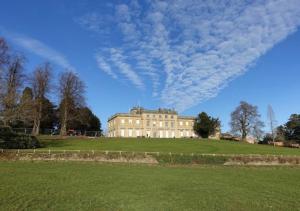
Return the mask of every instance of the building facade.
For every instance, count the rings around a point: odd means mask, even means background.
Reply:
[[[118,113],[112,116],[108,120],[108,137],[142,137],[165,138],[196,137],[193,128],[195,117],[183,116],[179,116],[177,112],[173,110],[169,109],[148,110],[140,107],[133,107],[129,113]]]

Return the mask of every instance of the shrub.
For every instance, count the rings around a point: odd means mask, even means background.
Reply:
[[[22,134],[18,134],[14,132],[8,127],[0,127],[0,148],[7,149],[25,149],[36,148],[40,147],[40,144],[36,137],[28,135]]]

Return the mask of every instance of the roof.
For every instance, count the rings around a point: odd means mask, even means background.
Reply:
[[[139,114],[125,113],[117,113],[108,118],[108,122],[109,121],[115,118],[120,116],[127,117],[136,117],[141,116]]]
[[[178,116],[178,119],[190,119],[194,120],[197,118],[193,116]]]
[[[173,109],[159,108],[156,110],[145,109],[142,107],[133,107],[130,111],[130,113],[140,113],[138,114],[144,113],[148,113],[163,114],[177,114],[177,112]]]
[[[130,111],[129,113],[117,113],[111,116],[108,120],[109,121],[119,116],[128,117],[137,117],[144,113],[162,114],[172,114],[177,115],[178,113],[173,109],[160,108],[156,110],[153,110],[145,109],[142,107],[133,107]],[[178,116],[179,119],[193,119],[194,121],[195,117],[193,116]]]

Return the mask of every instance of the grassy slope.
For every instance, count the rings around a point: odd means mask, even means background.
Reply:
[[[184,153],[203,153],[226,154],[263,154],[300,155],[300,150],[297,149],[259,145],[226,141],[205,140],[187,139],[109,139],[105,138],[95,139],[82,139],[82,140],[74,138],[63,140],[52,140],[45,137],[41,139],[45,148],[57,149],[61,150],[65,149],[88,150],[111,150],[151,152],[161,152]]]
[[[213,166],[191,167],[175,167],[132,165],[81,163],[71,162],[67,163],[45,162],[36,163],[24,162],[0,162],[0,206],[1,210],[21,210],[25,209],[34,210],[114,210],[211,210],[215,209],[226,210],[299,210],[300,204],[299,198],[300,192],[300,167],[235,167]]]

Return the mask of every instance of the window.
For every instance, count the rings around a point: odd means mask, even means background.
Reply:
[[[189,137],[190,136],[189,131],[186,131],[186,136]]]
[[[159,114],[159,118],[162,118],[161,114],[160,116]]]
[[[154,120],[153,124],[154,128],[156,126],[156,122]]]
[[[180,136],[183,137],[183,131],[180,131]]]
[[[169,131],[166,131],[166,138],[170,137],[169,136]]]
[[[155,118],[155,115],[153,113],[153,118]]]
[[[140,136],[140,131],[138,130],[136,130],[136,135],[137,137]]]
[[[164,126],[163,125],[162,121],[160,121],[159,124],[160,127]]]
[[[188,122],[186,122],[186,126],[188,126]]]
[[[139,125],[140,124],[140,120],[136,120],[136,124]]]
[[[175,137],[175,132],[173,130],[171,133],[171,137]]]
[[[165,115],[165,118],[168,118],[168,115]]]
[[[149,116],[151,115],[147,114],[147,118],[151,117]]]
[[[129,129],[128,132],[128,136],[131,137],[132,137],[132,129]]]
[[[163,131],[161,129],[159,132],[161,139],[163,136]]]
[[[168,122],[166,120],[165,125],[165,127],[168,127]]]
[[[132,124],[132,119],[129,119],[129,124]]]
[[[125,120],[123,119],[121,119],[121,123],[124,124],[125,122]]]
[[[125,130],[123,129],[121,129],[121,137],[124,137],[125,135]]]
[[[174,128],[174,122],[171,122],[171,128]]]
[[[150,125],[150,121],[148,119],[147,124],[148,128]]]
[[[171,119],[173,119],[173,115],[171,115]]]
[[[183,124],[183,122],[181,121],[179,123],[181,127]]]

